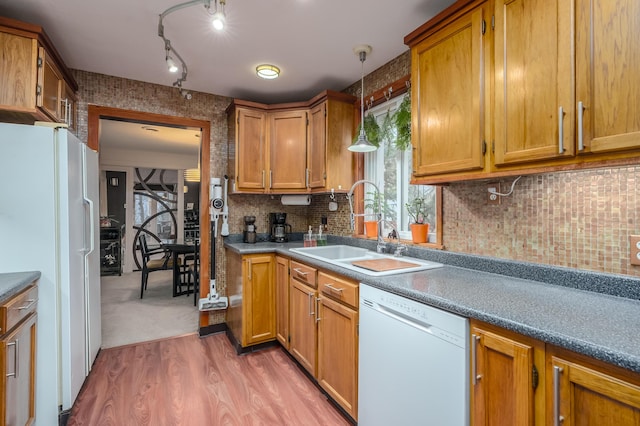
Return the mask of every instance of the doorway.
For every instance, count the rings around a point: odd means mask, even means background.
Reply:
[[[174,187],[179,190],[181,202],[184,201],[182,190],[191,191],[190,198],[194,197],[193,191],[200,196],[196,196],[197,202],[189,202],[200,206],[196,214],[193,210],[189,215],[192,223],[200,229],[208,229],[209,211],[209,203],[200,200],[208,200],[209,194],[208,176],[210,176],[210,122],[180,117],[170,116],[89,105],[88,112],[88,145],[100,152],[100,137],[105,121],[120,121],[148,127],[161,126],[172,128],[198,129],[199,133],[200,146],[198,158],[200,175],[205,180],[205,184],[199,184],[197,188],[185,185],[181,175]],[[206,232],[199,234],[200,242],[200,259],[210,259],[210,235]],[[133,195],[133,175],[135,168],[131,166],[112,171],[125,173],[126,188],[130,188]],[[208,325],[208,316],[204,314],[199,314],[196,308],[191,315],[196,326],[195,329]],[[200,269],[200,282],[209,282],[210,268],[209,262],[202,262]],[[125,210],[124,222],[131,232],[134,226],[133,213],[133,208]],[[135,318],[136,312],[140,310],[140,306],[130,309],[131,313],[122,313],[132,317],[126,320],[130,323],[142,320]],[[167,273],[167,277],[171,276],[171,271],[161,271],[150,274],[150,278],[156,274],[157,279],[163,279],[162,274]],[[177,219],[181,232],[185,217],[182,213]],[[132,194],[130,198],[126,198],[125,206],[135,206]],[[110,283],[119,277],[103,277],[103,283]],[[153,318],[162,315],[162,310],[156,309],[150,317]],[[136,277],[132,278],[125,273],[123,277],[135,283]],[[208,286],[201,286],[199,298],[203,291],[206,291]],[[118,215],[122,212],[108,211],[109,215]],[[106,202],[107,197],[103,197],[100,202]],[[177,315],[167,312],[168,317]],[[150,166],[150,164],[141,164],[141,166]],[[151,334],[148,340],[154,339]],[[123,304],[119,300],[115,304]],[[193,302],[193,295],[189,298]],[[176,302],[183,303],[182,299]],[[132,257],[129,262],[134,262]]]

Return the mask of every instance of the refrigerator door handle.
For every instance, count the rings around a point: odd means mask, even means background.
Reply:
[[[88,197],[87,168],[87,163],[86,154],[87,146],[82,143],[82,176],[83,174],[82,190],[83,202],[88,205],[89,209],[89,226],[90,230],[89,235],[89,247],[86,246],[86,238],[85,241],[85,257],[87,257],[94,251],[95,247],[95,241],[94,222],[95,224],[94,202]]]

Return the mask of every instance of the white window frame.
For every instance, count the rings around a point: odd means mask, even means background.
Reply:
[[[398,172],[396,175],[396,187],[398,191],[396,217],[391,218],[387,217],[383,218],[388,221],[396,224],[399,238],[409,240],[411,239],[411,233],[408,229],[409,219],[407,210],[405,204],[409,196],[409,184],[411,177],[412,150],[408,149],[404,151],[398,151],[396,158],[396,165]],[[384,153],[386,141],[381,140],[379,149],[371,153],[365,154],[364,165],[364,178],[376,183],[382,193],[385,193],[384,172]],[[365,114],[373,114],[380,125],[383,117],[387,112],[392,113],[399,107],[405,95],[401,95],[380,104],[367,110]],[[391,230],[391,226],[387,223],[385,223],[383,234],[386,236]],[[436,229],[430,229],[429,234],[435,233]],[[441,212],[436,211],[436,217]]]

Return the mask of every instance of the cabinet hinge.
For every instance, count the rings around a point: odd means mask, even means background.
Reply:
[[[492,30],[495,30],[495,15],[492,15],[491,22],[491,26]]]
[[[37,66],[38,68],[42,68],[43,66],[43,61],[42,57],[38,57],[37,60]]]
[[[486,21],[484,20],[483,19],[481,27],[482,29],[482,34],[483,36],[486,32]]]
[[[483,140],[482,143],[482,155],[485,155],[487,150],[487,146],[486,141]]]
[[[538,371],[535,365],[533,365],[532,368],[532,385],[533,389],[536,389],[538,385],[539,381],[539,376]]]
[[[41,95],[42,91],[42,89],[40,85],[36,85],[36,95],[39,96]]]

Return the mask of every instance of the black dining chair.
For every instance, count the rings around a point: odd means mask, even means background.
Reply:
[[[193,263],[190,264],[189,269],[189,282],[193,282],[194,305],[195,307],[198,303],[199,297],[199,277],[200,249],[199,240],[196,240],[194,246]]]
[[[141,250],[142,260],[142,267],[141,286],[140,297],[142,300],[144,291],[147,289],[148,276],[150,272],[165,270],[173,268],[173,261],[171,252],[165,248],[161,246],[157,248],[149,249],[145,234],[139,234],[139,245]],[[151,256],[158,254],[162,254],[162,257],[157,259],[152,259]]]

